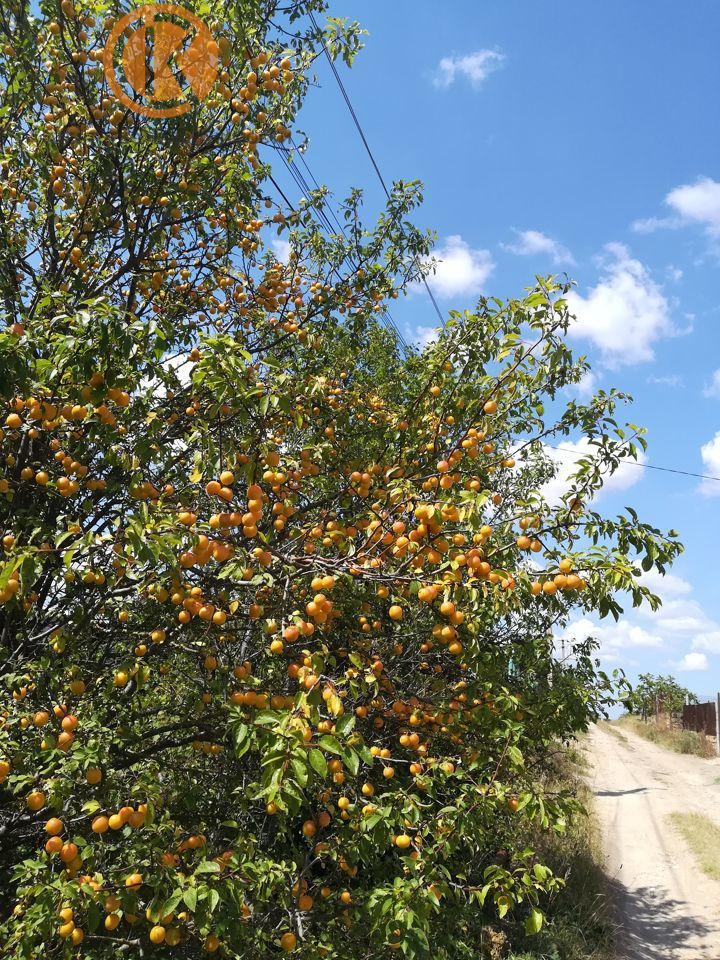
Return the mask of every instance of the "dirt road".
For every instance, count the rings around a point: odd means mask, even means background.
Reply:
[[[700,812],[720,823],[720,782],[720,760],[709,761],[672,753],[623,730],[622,738],[595,727],[589,736],[589,755],[592,765],[591,783],[605,840],[606,866],[621,927],[618,960],[720,960],[720,885],[698,870],[693,855],[666,819],[672,811]]]

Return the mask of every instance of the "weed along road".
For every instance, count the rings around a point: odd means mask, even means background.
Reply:
[[[673,814],[701,814],[720,826],[720,760],[708,760],[672,753],[627,731],[604,726],[592,728],[589,738],[590,779],[604,841],[606,871],[619,925],[617,960],[720,960],[720,883],[701,870],[696,855],[670,819]]]

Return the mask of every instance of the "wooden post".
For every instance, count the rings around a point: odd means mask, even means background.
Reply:
[[[716,714],[716,730],[715,734],[717,754],[720,756],[720,692],[716,692],[716,702],[715,706]]]

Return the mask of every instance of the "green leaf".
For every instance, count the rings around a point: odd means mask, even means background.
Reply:
[[[232,734],[236,757],[239,758],[245,754],[251,745],[250,727],[247,724],[241,723],[233,727]]]
[[[178,888],[173,893],[163,904],[160,913],[161,917],[166,916],[170,913],[174,912],[183,897],[183,891]]]
[[[538,908],[532,908],[530,913],[525,922],[525,933],[528,935],[535,935],[539,933],[542,927],[544,919],[543,913]]]
[[[309,761],[312,768],[323,778],[327,777],[328,769],[327,762],[321,750],[315,749],[311,749],[309,752]]]
[[[342,751],[336,739],[329,735],[324,735],[319,739],[319,744],[323,750],[338,756],[342,756]]]
[[[355,715],[349,714],[344,714],[335,721],[335,732],[337,736],[345,736],[354,728],[356,721]]]
[[[360,758],[354,751],[348,748],[341,753],[341,758],[353,776],[357,774],[360,766]]]
[[[197,889],[194,887],[188,887],[183,893],[183,901],[189,910],[194,913],[197,906]]]

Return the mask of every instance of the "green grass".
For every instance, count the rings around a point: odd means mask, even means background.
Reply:
[[[668,730],[655,724],[653,720],[645,722],[639,717],[627,715],[605,726],[612,729],[617,725],[624,727],[637,735],[666,749],[677,753],[697,756],[706,759],[716,756],[714,745],[712,740],[704,735],[691,731],[672,728]]]
[[[546,923],[540,934],[532,938],[516,940],[506,960],[614,960],[614,931],[607,894],[607,882],[603,871],[601,840],[593,809],[593,796],[581,776],[587,767],[586,755],[581,749],[569,748],[558,757],[545,785],[547,789],[572,787],[588,814],[573,817],[564,834],[538,833],[527,838],[542,860],[560,876],[567,876],[567,882],[548,909]]]
[[[715,880],[720,880],[720,828],[704,814],[676,812],[669,815],[669,819],[678,832],[683,838],[695,857],[700,868],[710,877]]]

